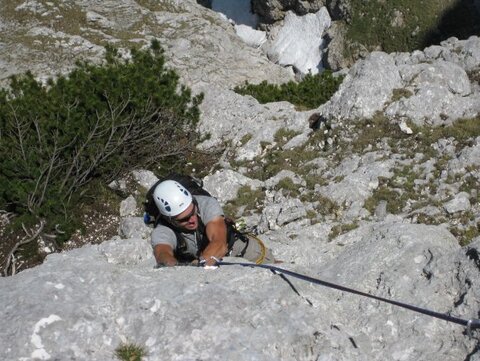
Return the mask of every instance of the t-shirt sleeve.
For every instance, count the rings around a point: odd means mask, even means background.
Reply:
[[[173,230],[167,227],[162,225],[159,225],[152,231],[151,236],[151,243],[152,247],[154,247],[159,244],[165,244],[169,245],[174,249],[176,249],[177,245],[177,238]]]
[[[220,216],[224,216],[224,213],[220,204],[217,199],[212,197],[202,196],[196,196],[197,201],[199,206],[201,218],[205,226],[209,222],[216,217]]]

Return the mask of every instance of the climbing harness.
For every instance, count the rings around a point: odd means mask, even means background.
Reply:
[[[480,319],[471,319],[467,320],[446,314],[441,313],[393,300],[373,295],[346,287],[298,273],[267,264],[244,263],[240,262],[227,262],[216,259],[218,266],[225,266],[236,265],[246,267],[256,267],[270,270],[275,274],[280,275],[282,279],[286,280],[285,274],[305,281],[335,289],[342,291],[351,293],[370,298],[404,308],[408,309],[412,311],[430,316],[436,318],[455,323],[464,326],[469,337],[473,337],[473,330],[480,328]],[[299,294],[290,282],[287,283]]]

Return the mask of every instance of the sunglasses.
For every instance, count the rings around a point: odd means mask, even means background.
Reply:
[[[189,214],[184,217],[180,218],[173,218],[173,220],[175,223],[180,224],[188,222],[191,218],[192,217],[196,214],[197,210],[197,206],[194,202],[192,210]]]

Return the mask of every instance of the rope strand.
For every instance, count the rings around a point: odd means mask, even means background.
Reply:
[[[235,262],[226,262],[218,260],[216,264],[220,266],[225,265],[237,265],[245,267],[253,267],[268,269],[275,273],[287,275],[309,282],[331,288],[346,292],[351,293],[370,298],[404,308],[423,314],[450,322],[452,322],[466,327],[467,333],[471,338],[472,334],[472,330],[480,328],[480,319],[471,319],[467,320],[446,314],[433,311],[415,306],[405,303],[373,295],[346,287],[291,271],[274,266],[265,264],[259,264]]]

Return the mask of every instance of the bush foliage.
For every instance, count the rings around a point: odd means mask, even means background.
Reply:
[[[12,78],[9,89],[0,90],[0,209],[5,209],[18,215],[17,222],[32,224],[43,218],[47,225],[46,230],[63,229],[63,239],[67,239],[76,226],[73,211],[82,198],[86,188],[91,181],[97,179],[108,181],[123,171],[135,167],[157,165],[171,166],[185,159],[186,155],[198,137],[193,128],[199,117],[198,105],[201,101],[202,96],[192,97],[190,90],[179,84],[179,79],[175,72],[166,68],[163,53],[158,42],[154,41],[149,50],[131,50],[129,60],[124,60],[114,48],[107,48],[105,60],[101,66],[81,62],[69,75],[49,80],[45,85],[36,80],[31,73]]]
[[[334,77],[331,71],[326,70],[320,74],[313,75],[307,74],[303,80],[297,83],[292,81],[279,85],[267,83],[266,80],[257,85],[246,82],[244,86],[236,87],[235,92],[244,95],[250,95],[257,99],[262,104],[270,102],[287,101],[295,105],[300,108],[307,109],[313,109],[328,101],[338,88],[344,77]]]

